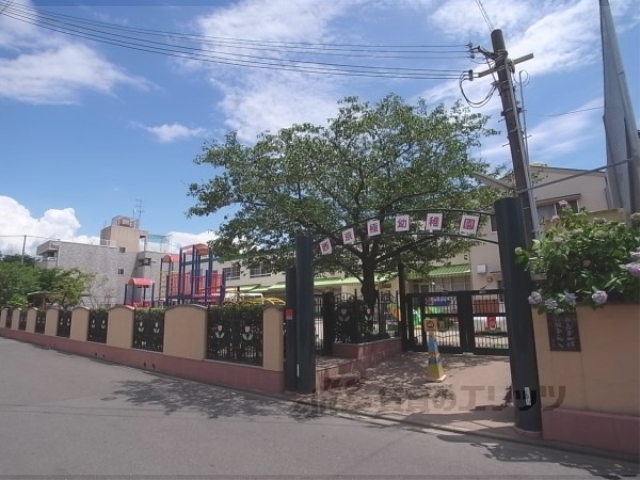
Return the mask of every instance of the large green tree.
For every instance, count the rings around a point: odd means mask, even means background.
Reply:
[[[366,219],[379,218],[385,230],[394,227],[390,215],[398,211],[441,208],[479,210],[490,208],[498,193],[472,180],[471,173],[493,174],[488,164],[473,157],[469,152],[485,137],[497,133],[487,127],[488,118],[456,104],[449,111],[442,106],[430,110],[423,100],[412,106],[393,94],[374,104],[360,101],[356,96],[340,101],[338,114],[325,125],[295,125],[275,133],[264,132],[253,146],[242,145],[232,132],[223,143],[207,143],[202,154],[195,159],[196,164],[206,164],[215,168],[213,179],[200,184],[191,184],[189,191],[196,201],[189,215],[206,216],[233,208],[235,213],[226,215],[211,248],[221,257],[243,254],[245,264],[267,263],[273,271],[281,271],[292,262],[292,250],[296,234],[304,232],[318,239],[329,238],[336,244],[342,244],[340,230],[353,224],[359,243],[336,248],[332,255],[316,256],[316,273],[343,271],[359,278],[366,302],[371,303],[375,297],[375,275],[396,272],[399,260],[424,273],[434,261],[446,259],[470,247],[469,240],[433,235],[367,237]],[[448,214],[447,226],[457,233],[459,215]],[[419,222],[413,222],[413,230],[420,229]]]
[[[71,306],[79,304],[83,296],[89,292],[92,283],[95,277],[94,273],[85,273],[76,268],[71,269],[42,269],[39,273],[39,281],[40,289],[49,293],[48,297],[50,301],[57,303],[65,307]]]
[[[82,272],[77,269],[44,269],[36,267],[36,261],[34,257],[18,255],[0,255],[0,306],[23,307],[28,306],[28,294],[37,291],[43,291],[48,292],[48,300],[64,306],[69,306],[78,304],[86,293],[95,275]]]
[[[34,266],[9,260],[10,261],[0,261],[0,307],[23,307],[27,305],[27,294],[39,289],[39,272]]]

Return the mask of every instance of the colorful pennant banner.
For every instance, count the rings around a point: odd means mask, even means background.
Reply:
[[[477,234],[481,217],[477,215],[464,214],[461,218],[459,229],[459,235],[473,236]],[[430,232],[442,231],[444,215],[441,211],[437,213],[427,213],[424,225],[424,230]],[[411,231],[411,219],[409,215],[405,214],[395,216],[395,232],[407,232]],[[381,222],[377,219],[367,221],[367,234],[369,238],[382,235]],[[342,241],[344,245],[353,245],[356,241],[356,237],[354,228],[347,228],[342,233]],[[323,255],[330,255],[333,251],[332,240],[328,238],[320,242],[320,250]]]

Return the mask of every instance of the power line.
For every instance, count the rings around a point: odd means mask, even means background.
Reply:
[[[553,117],[557,116],[561,116],[578,113],[596,110],[600,110],[604,108],[605,107],[594,107],[592,108],[581,109],[577,110],[571,111],[555,114],[537,114],[537,116]]]
[[[476,3],[482,15],[485,22],[488,27],[490,34],[494,29],[494,27],[481,1],[482,0],[476,0]]]
[[[348,48],[373,49],[418,48],[420,49],[429,48],[444,49],[449,48],[465,49],[460,51],[466,52],[467,44],[435,45],[382,45],[352,44],[329,44],[298,42],[287,42],[267,40],[258,40],[239,38],[192,34],[181,32],[175,32],[160,30],[146,29],[124,26],[116,24],[74,16],[39,10],[45,12],[43,16],[63,18],[76,21],[82,23],[106,26],[111,29],[129,31],[155,35],[191,38],[202,40],[217,40],[259,45],[273,45],[288,46],[294,48],[326,48],[337,49]],[[16,5],[10,9],[29,13],[37,13],[37,9]]]
[[[97,23],[81,21],[75,23],[61,20],[29,10],[11,7],[5,9],[4,15],[15,20],[46,29],[69,35],[126,48],[205,62],[239,66],[285,70],[309,73],[384,78],[431,79],[448,79],[457,78],[457,70],[398,67],[386,67],[285,59],[271,59],[260,56],[236,53],[214,51],[196,47],[178,46],[153,40],[143,39],[83,26],[82,23]]]
[[[244,39],[233,39],[218,37],[209,37],[123,27],[103,22],[91,21],[60,14],[41,14],[32,9],[8,5],[5,9],[3,15],[14,20],[61,33],[107,44],[142,51],[204,62],[247,67],[274,69],[320,74],[372,77],[377,78],[434,79],[450,79],[457,78],[459,70],[447,69],[389,67],[279,58],[269,58],[263,54],[254,55],[229,51],[229,48],[238,49],[287,53],[311,53],[325,56],[330,55],[341,56],[422,60],[429,58],[445,59],[450,58],[468,58],[468,50],[460,50],[461,45],[443,46],[393,46],[373,47],[362,45],[350,45],[351,51],[343,50],[348,45],[332,45],[253,41]],[[155,37],[160,36],[171,39],[198,39],[206,43],[216,39],[218,45],[227,48],[221,51],[186,45],[179,45],[131,35],[139,33]],[[441,51],[426,50],[439,47]],[[443,55],[431,57],[435,52]],[[457,50],[443,50],[448,48],[456,48]],[[404,50],[392,50],[400,47]],[[409,48],[424,50],[407,50]]]

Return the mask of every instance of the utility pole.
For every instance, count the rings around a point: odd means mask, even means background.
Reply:
[[[535,199],[532,188],[528,157],[528,153],[520,120],[520,109],[517,104],[512,76],[515,64],[523,62],[533,58],[532,54],[511,61],[508,56],[502,31],[498,29],[491,33],[493,52],[480,51],[491,58],[496,62],[493,68],[477,74],[478,78],[496,72],[498,77],[497,85],[501,100],[503,110],[502,114],[505,121],[513,165],[515,180],[515,189],[522,202],[525,216],[525,224],[528,245],[532,244],[532,239],[539,238],[539,224]]]

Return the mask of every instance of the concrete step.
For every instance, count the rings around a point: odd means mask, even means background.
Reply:
[[[331,389],[347,387],[356,385],[361,382],[361,376],[360,372],[354,372],[339,374],[327,377],[324,380],[323,390],[327,390]]]

